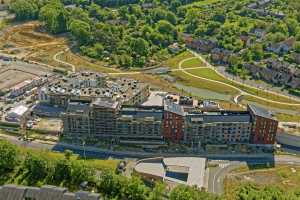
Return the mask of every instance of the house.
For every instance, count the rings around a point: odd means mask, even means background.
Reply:
[[[266,35],[266,31],[264,29],[258,28],[254,28],[249,32],[253,34],[258,38],[262,38]]]
[[[300,64],[300,53],[294,53],[293,52],[292,57],[295,63]]]
[[[187,47],[195,50],[200,52],[204,52],[208,53],[209,52],[213,49],[217,47],[217,43],[215,41],[208,39],[194,39],[191,37],[186,37],[185,39],[185,43]]]
[[[244,68],[248,70],[252,75],[253,77],[258,79],[262,79],[267,82],[279,85],[283,85],[288,86],[292,88],[296,88],[300,86],[300,69],[286,62],[273,59],[269,59],[264,62],[266,63],[259,64],[258,63],[254,64],[244,64]],[[263,67],[263,64],[267,65]]]
[[[221,48],[214,48],[211,52],[211,58],[212,62],[216,63],[217,64],[221,64],[225,65],[229,63],[229,59],[232,54],[232,52],[228,50]]]
[[[264,7],[268,5],[268,4],[272,2],[272,0],[259,0],[255,2],[248,5],[247,7],[251,9],[255,9]]]
[[[286,53],[290,51],[293,47],[293,46],[296,41],[294,37],[291,37],[281,42],[273,44],[271,43],[267,46],[266,50],[272,52],[273,52],[277,54]]]
[[[248,35],[241,35],[240,38],[241,41],[243,42],[244,46],[250,47],[252,45],[253,41],[253,39]]]
[[[288,62],[276,60],[274,59],[268,59],[266,62],[266,67],[270,69],[273,75],[272,82],[276,84],[281,84],[289,86],[293,88],[299,87],[300,83],[298,79],[300,78],[300,69],[299,69],[295,66],[288,63]]]
[[[181,48],[179,44],[178,43],[174,43],[170,45],[169,44],[168,48],[171,53],[177,53],[181,51]]]
[[[149,9],[154,8],[154,4],[152,3],[144,3],[140,6],[144,9]]]

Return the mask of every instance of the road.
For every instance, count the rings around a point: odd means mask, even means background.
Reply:
[[[225,76],[221,73],[213,66],[209,63],[199,54],[193,51],[189,50],[194,56],[195,57],[188,58],[181,60],[179,64],[177,69],[173,69],[170,71],[181,71],[186,74],[192,77],[224,85],[233,89],[239,92],[239,94],[234,97],[234,102],[238,104],[239,104],[239,98],[245,95],[256,98],[262,100],[266,102],[274,103],[282,105],[293,106],[299,106],[300,104],[300,100],[297,98],[285,95],[275,92],[271,91],[267,91],[268,93],[279,96],[284,97],[288,99],[292,99],[296,101],[299,101],[299,103],[290,103],[272,100],[249,93],[237,87],[227,83],[224,83],[220,81],[213,80],[192,74],[186,70],[201,68],[203,68],[204,67],[182,68],[182,64],[187,61],[191,59],[198,58],[206,65],[206,67],[211,69],[218,74],[218,75],[235,83],[250,88],[263,91],[263,92],[267,92],[265,90],[258,88],[252,86],[235,80]],[[53,60],[60,63],[71,67],[73,73],[76,71],[76,66],[73,64],[59,59],[59,56],[69,51],[70,49],[71,48],[67,48],[61,51],[60,51],[53,56]],[[111,75],[131,75],[144,73],[140,71],[131,71],[129,72],[122,72],[108,73]],[[33,63],[37,64],[51,68],[58,68],[53,66],[45,64],[43,63],[35,62]],[[38,44],[41,45],[46,45],[44,44]],[[26,47],[20,47],[23,48],[28,48]]]
[[[233,154],[231,155],[200,155],[198,156],[206,157],[210,160],[214,160],[217,162],[221,162],[219,166],[215,168],[211,168],[209,172],[208,187],[208,191],[219,194],[223,193],[223,181],[227,174],[234,169],[249,164],[255,164],[270,163],[281,164],[300,165],[300,157],[291,156],[283,155],[274,156],[270,154],[244,155]],[[75,153],[83,156],[85,152],[86,157],[92,158],[105,159],[112,157],[120,159],[129,158],[141,159],[143,158],[159,156],[196,156],[192,155],[183,154],[179,155],[173,154],[152,153],[132,152],[119,152],[101,149],[93,147],[85,147],[74,145],[62,143],[54,144],[45,143],[41,141],[34,141],[30,142],[24,141],[19,140],[17,137],[8,135],[0,134],[0,138],[7,140],[19,146],[32,148],[37,149],[56,151],[62,152],[67,149],[71,150]]]
[[[61,60],[57,57],[69,51],[70,49],[71,48],[67,48],[65,49],[61,51],[60,51],[53,56],[53,60],[64,65],[66,65],[70,67],[71,67],[72,71],[72,72],[76,72],[76,68],[75,65],[72,64]]]

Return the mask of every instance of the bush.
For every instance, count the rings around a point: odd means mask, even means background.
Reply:
[[[16,146],[6,141],[0,140],[0,175],[1,175],[6,172],[13,170],[17,165],[19,160],[18,159],[18,150]]]

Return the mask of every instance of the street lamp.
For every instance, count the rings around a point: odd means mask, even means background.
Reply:
[[[86,153],[85,149],[86,141],[84,139],[80,139],[82,140],[83,151],[84,155],[84,160],[86,160]]]

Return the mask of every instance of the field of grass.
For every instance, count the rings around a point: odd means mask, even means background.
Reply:
[[[242,103],[246,103],[245,104],[249,101],[250,102],[255,102],[264,106],[272,108],[276,108],[280,109],[291,110],[300,112],[300,106],[294,106],[281,104],[275,103],[267,102],[263,100],[255,98],[256,97],[248,96],[247,95],[242,97]]]
[[[53,161],[56,160],[65,158],[64,157],[64,153],[54,152],[46,150],[42,150],[34,149],[23,147],[19,147],[21,153],[25,155],[27,153],[32,153],[41,157],[43,157]],[[97,170],[110,169],[115,170],[119,162],[119,160],[110,160],[92,159],[88,159],[84,161],[86,162],[85,163],[91,167]],[[74,155],[70,158],[74,160],[79,159],[77,155],[74,154]]]
[[[282,122],[300,122],[300,115],[291,115],[283,113],[276,113],[275,115],[278,120]]]
[[[229,84],[246,92],[250,94],[256,95],[260,97],[261,97],[275,101],[277,101],[289,103],[300,103],[299,101],[297,101],[290,99],[289,98],[273,94],[270,93],[265,91],[260,90],[240,84],[237,83],[227,79],[223,77],[218,74],[213,70],[212,69],[204,68],[203,69],[199,68],[200,69],[194,69],[188,70],[186,71],[194,75],[209,79],[218,81]]]
[[[177,80],[176,81],[187,86],[191,86],[192,87],[206,89],[220,93],[224,94],[237,95],[239,92],[236,90],[232,88],[221,84],[208,81],[193,77],[180,71],[176,71],[171,73],[172,76],[177,78]]]
[[[193,59],[188,60],[183,63],[181,67],[184,68],[189,68],[202,67],[206,67],[206,66],[200,59],[196,58],[191,58]]]
[[[291,192],[299,189],[300,181],[300,166],[283,165],[279,165],[272,168],[266,169],[262,169],[250,170],[246,168],[236,170],[231,173],[224,181],[224,190],[226,199],[236,199],[237,192],[237,188],[238,188],[244,183],[251,183],[255,184],[259,186],[264,186],[269,185],[276,186],[284,190],[284,191]]]
[[[184,52],[183,52],[177,55],[176,56],[169,59],[162,63],[161,66],[170,67],[168,68],[174,69],[178,68],[178,64],[184,59],[193,57],[193,56],[190,52],[186,51]]]

